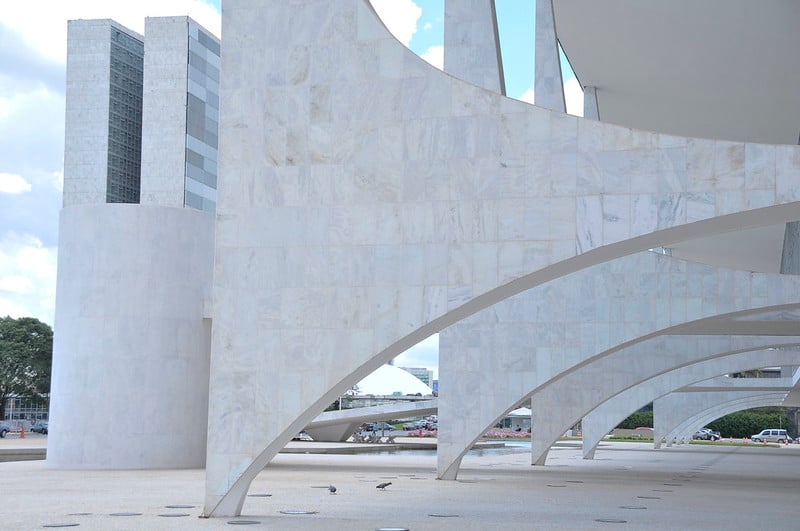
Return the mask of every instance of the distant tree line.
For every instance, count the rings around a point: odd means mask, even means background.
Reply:
[[[713,430],[719,431],[722,437],[745,438],[761,432],[763,429],[778,428],[785,428],[790,436],[795,437],[797,433],[797,428],[780,408],[760,408],[756,409],[738,412],[727,415],[712,422],[707,426]]]
[[[785,428],[791,437],[797,437],[797,427],[786,414],[783,408],[774,407],[772,408],[759,408],[733,413],[720,418],[707,425],[710,429],[720,432],[722,437],[737,438],[746,438],[758,433],[764,429],[777,428]],[[653,427],[653,411],[637,411],[620,423],[616,428],[629,429],[634,429],[638,427]]]
[[[632,414],[616,427],[622,429],[634,429],[638,427],[653,427],[653,411],[638,411]]]

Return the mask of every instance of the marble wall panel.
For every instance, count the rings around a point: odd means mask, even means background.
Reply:
[[[425,326],[444,327],[472,311],[565,274],[559,263],[587,254],[584,265],[661,245],[659,230],[674,231],[689,223],[731,213],[730,226],[747,205],[795,201],[790,176],[800,165],[793,152],[776,154],[774,199],[769,203],[768,188],[735,190],[733,185],[747,175],[747,148],[727,147],[717,154],[715,141],[688,140],[579,119],[506,99],[438,72],[392,40],[367,3],[361,0],[298,1],[288,4],[229,0],[222,18],[226,41],[222,51],[220,180],[213,355],[221,372],[244,365],[285,367],[287,379],[305,372],[288,363],[284,349],[241,352],[225,343],[239,327],[231,308],[249,309],[249,304],[226,295],[241,286],[240,265],[221,258],[236,246],[303,247],[311,237],[342,265],[328,276],[347,315],[369,315],[369,327],[337,324],[330,330],[360,338],[358,348],[342,353],[314,337],[316,363],[331,370],[315,374],[314,383],[303,386],[262,434],[264,452],[210,446],[206,510],[232,514],[248,480],[301,425],[316,416],[316,409],[419,335],[419,339],[434,331]],[[544,339],[535,365],[552,373],[566,362],[580,363],[580,356],[620,340],[618,328],[601,322],[593,333],[556,324],[530,328],[530,336]],[[331,293],[316,291],[321,272],[313,268],[278,279],[294,286],[281,290],[288,318],[279,331],[293,344],[316,328],[301,318],[306,306]],[[708,304],[657,305],[653,315],[630,328],[639,334],[644,326],[665,326],[674,320],[739,304],[732,298]],[[400,245],[422,245],[423,266],[408,271],[396,265],[410,249]],[[297,167],[298,177],[255,179],[259,167]],[[512,393],[524,391],[532,369],[503,374]],[[596,342],[566,355],[548,343],[557,339],[577,344],[586,336]],[[318,197],[305,191],[304,175],[326,180],[326,189]],[[406,299],[397,294],[421,269],[424,283]],[[255,282],[238,296],[252,301],[272,290]],[[784,222],[789,209],[765,209],[763,223]],[[528,355],[515,343],[506,366],[519,367]],[[211,416],[211,431],[228,431],[229,418]],[[759,183],[770,181],[763,164],[756,172]],[[491,396],[496,385],[486,383],[476,391]],[[251,465],[242,473],[241,454],[250,454]],[[229,497],[222,497],[220,485],[236,485]],[[224,382],[222,374],[211,382],[212,395]],[[348,298],[346,293],[364,289],[368,296]],[[500,112],[525,114],[509,121]],[[395,249],[376,250],[378,243]],[[320,203],[330,207],[324,217]],[[224,401],[239,399],[223,394]]]

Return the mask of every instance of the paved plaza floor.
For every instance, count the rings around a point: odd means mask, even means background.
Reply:
[[[246,529],[370,530],[388,528],[416,530],[561,529],[800,529],[800,445],[781,447],[682,446],[657,450],[645,443],[603,443],[594,460],[582,460],[579,446],[554,447],[545,467],[531,467],[529,452],[523,449],[487,449],[465,457],[458,481],[435,480],[435,457],[429,452],[372,453],[359,455],[281,454],[253,482],[240,517],[200,519],[204,490],[204,470],[120,471],[68,471],[47,469],[45,461],[0,462],[0,528],[17,530],[40,529],[59,524],[79,524],[73,528],[99,530],[195,530],[230,529],[235,521],[252,521]],[[33,442],[1,440],[0,449]],[[392,482],[384,491],[375,487],[381,482]],[[336,485],[336,495],[328,492],[330,485]]]

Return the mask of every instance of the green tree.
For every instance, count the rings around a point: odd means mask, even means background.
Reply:
[[[795,436],[797,432],[797,427],[786,414],[784,409],[779,407],[759,408],[732,413],[715,420],[707,425],[712,429],[720,432],[723,437],[746,438],[758,433],[763,429],[780,428],[785,428],[790,436]]]
[[[622,429],[634,429],[638,427],[653,427],[653,411],[639,411],[632,414],[616,427]]]
[[[0,418],[5,411],[7,399],[12,396],[31,398],[35,400],[44,400],[44,395],[49,394],[52,357],[53,332],[49,325],[31,317],[15,319],[8,316],[0,319]]]

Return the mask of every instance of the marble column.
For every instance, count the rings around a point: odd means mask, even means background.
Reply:
[[[599,120],[599,112],[596,94],[596,87],[592,86],[586,86],[584,89],[584,111],[583,116],[590,119]]]
[[[535,65],[534,100],[536,105],[560,112],[566,112],[565,100],[559,54],[555,26],[552,0],[536,0],[535,38]]]
[[[446,0],[444,11],[444,71],[452,75],[492,91],[505,95],[505,86],[494,0]]]

